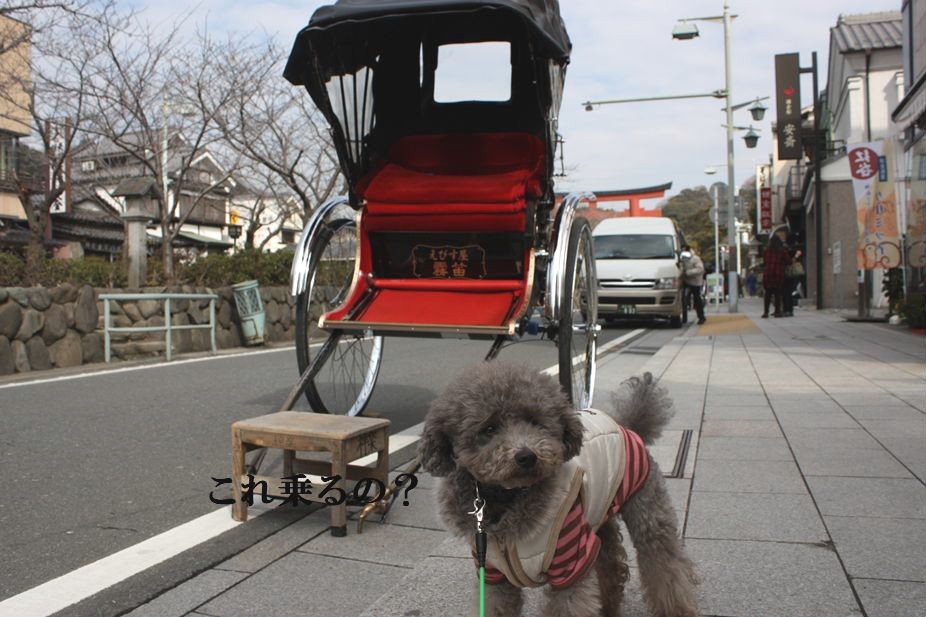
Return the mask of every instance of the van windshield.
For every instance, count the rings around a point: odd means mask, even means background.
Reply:
[[[605,235],[593,237],[595,259],[675,259],[674,237],[670,235],[638,234],[629,234],[625,235]]]

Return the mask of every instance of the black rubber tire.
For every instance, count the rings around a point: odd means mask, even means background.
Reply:
[[[317,325],[319,316],[341,304],[350,290],[356,257],[344,257],[345,248],[355,250],[359,247],[348,245],[352,241],[356,246],[356,223],[350,219],[337,219],[327,223],[320,232],[312,248],[314,268],[308,275],[305,291],[296,297],[296,354],[300,375],[309,366],[311,359],[311,344],[324,342],[326,335]],[[344,333],[336,350],[320,370],[315,379],[306,385],[305,396],[313,412],[357,415],[361,415],[371,397],[380,368],[382,352],[382,339],[361,333]],[[331,281],[320,280],[319,274],[324,262],[322,258],[329,251],[329,255],[336,258],[342,265],[331,277]],[[361,374],[348,377],[348,371]]]
[[[561,297],[557,343],[559,355],[559,382],[575,407],[580,408],[591,406],[594,388],[597,341],[597,278],[595,274],[595,263],[592,247],[591,229],[586,219],[576,218],[572,223],[568,243],[565,273]],[[578,363],[572,363],[575,357],[581,357]]]

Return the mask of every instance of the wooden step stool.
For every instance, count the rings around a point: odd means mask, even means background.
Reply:
[[[326,476],[340,476],[341,480],[333,485],[347,491],[347,481],[373,477],[388,485],[388,442],[390,421],[385,419],[343,416],[305,412],[284,411],[235,422],[232,427],[234,502],[232,512],[234,520],[246,522],[248,504],[242,500],[242,482],[248,483],[245,465],[246,451],[262,447],[283,449],[284,477],[302,473]],[[346,504],[331,505],[331,533],[335,536],[346,536]],[[295,458],[295,452],[330,452],[330,462],[321,460],[304,460]],[[273,489],[281,485],[281,478],[254,476],[254,482],[266,481],[268,494],[281,495]],[[377,463],[375,467],[354,466],[349,462],[377,452]],[[313,501],[324,501],[317,496],[325,487],[313,485],[312,494],[300,496]]]

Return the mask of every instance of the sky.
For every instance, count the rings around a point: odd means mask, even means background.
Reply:
[[[672,40],[671,32],[678,19],[722,15],[723,0],[560,0],[561,11],[573,44],[560,117],[560,131],[565,137],[565,160],[568,176],[557,181],[557,190],[623,190],[673,182],[667,197],[689,188],[726,179],[726,136],[723,100],[708,98],[599,106],[592,112],[584,112],[583,101],[705,93],[724,88],[724,40],[722,23],[697,23],[701,37],[687,41]],[[775,116],[774,85],[774,54],[800,52],[801,67],[810,67],[812,51],[817,51],[820,89],[825,88],[830,32],[839,15],[900,10],[901,0],[729,0],[730,12],[737,15],[731,25],[732,100],[735,104],[770,95],[764,121],[753,122],[747,108],[734,113],[734,125],[753,126],[761,133],[757,148],[747,150],[738,132],[735,141],[735,183],[737,187],[754,174],[756,165],[767,163],[771,152],[770,125]],[[187,25],[208,23],[209,30],[275,36],[288,47],[316,7],[329,2],[275,0],[201,0]],[[145,9],[144,15],[155,23],[168,23],[190,10],[188,0],[159,0],[149,5],[137,0],[132,4]],[[804,107],[812,103],[810,77],[806,76],[802,87]],[[703,170],[714,165],[719,173],[709,177]]]

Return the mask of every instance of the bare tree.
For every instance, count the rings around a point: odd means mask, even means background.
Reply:
[[[73,3],[45,3],[37,1],[31,7],[20,5],[0,16],[0,39],[17,43],[7,45],[0,56],[0,127],[7,130],[5,141],[15,163],[6,167],[7,181],[14,185],[24,209],[30,230],[30,240],[27,250],[27,278],[31,284],[37,282],[45,257],[45,242],[52,207],[61,200],[66,187],[71,156],[77,145],[77,133],[89,120],[85,86],[92,77],[94,60],[101,51],[96,36],[104,24],[113,20],[115,13],[112,2],[96,3],[92,6]],[[12,14],[27,21],[5,19]],[[32,29],[31,21],[41,26]]]
[[[9,51],[15,51],[23,44],[29,44],[35,35],[58,22],[63,14],[90,17],[98,13],[100,5],[90,0],[25,0],[18,2],[10,2],[0,7],[0,15],[29,25],[26,30],[14,30],[3,28],[4,36],[0,41],[0,55]]]
[[[344,187],[334,149],[323,118],[305,91],[294,87],[281,77],[286,51],[271,38],[264,43],[250,46],[228,43],[221,52],[227,77],[219,82],[221,87],[230,89],[226,107],[215,118],[227,144],[244,159],[250,182],[258,196],[249,215],[248,230],[252,235],[262,225],[271,225],[271,236],[279,231],[287,222],[294,219],[304,224],[311,211]],[[267,216],[270,208],[275,209],[275,216]]]
[[[203,159],[215,156],[212,150],[221,150],[216,116],[225,105],[228,94],[213,87],[213,82],[221,77],[223,68],[219,63],[216,44],[203,35],[194,44],[181,38],[179,25],[158,29],[136,22],[131,29],[106,29],[102,37],[103,54],[88,94],[95,107],[96,122],[87,129],[99,140],[116,147],[130,157],[141,173],[157,180],[157,209],[162,241],[162,256],[167,279],[174,280],[173,243],[183,226],[198,208],[207,208],[233,176],[235,164],[227,159],[221,165],[216,159],[212,174],[202,172]],[[224,202],[219,223],[224,223]]]

